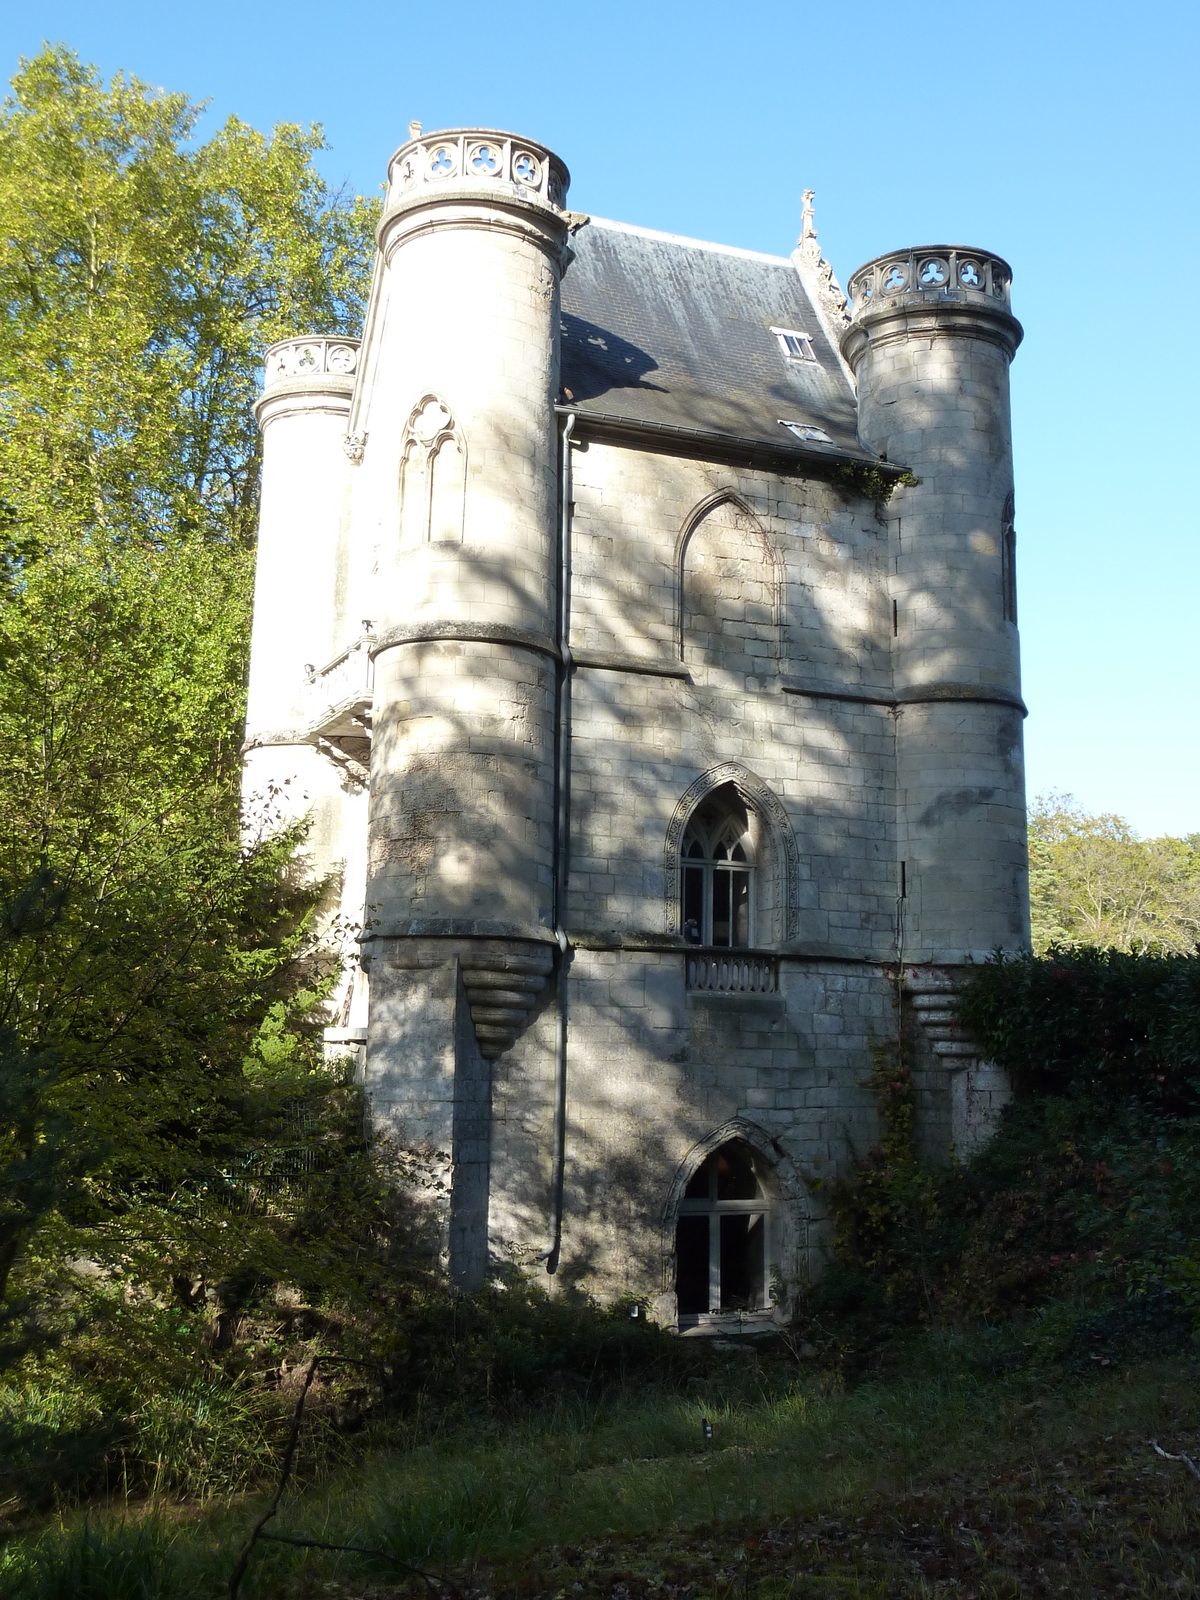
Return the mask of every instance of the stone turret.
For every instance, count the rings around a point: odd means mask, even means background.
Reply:
[[[343,771],[320,752],[313,686],[314,673],[327,662],[333,650],[338,539],[346,517],[349,466],[342,446],[359,357],[359,340],[340,336],[313,336],[286,340],[267,350],[263,393],[254,410],[263,435],[263,461],[243,787],[250,823],[261,805],[288,820],[312,813],[306,856],[310,870],[321,878],[337,872],[347,857],[347,796]]]
[[[356,525],[374,528],[370,583],[375,678],[367,901],[371,925],[370,1092],[376,1115],[439,1172],[450,1166],[449,1265],[457,1282],[479,1282],[486,1259],[490,1064],[523,1030],[553,966],[557,545],[557,398],[560,277],[568,259],[567,169],[535,141],[485,130],[457,130],[411,139],[393,156],[379,238],[380,259],[363,360],[371,379],[370,407],[354,425],[365,440],[355,493]]]
[[[991,252],[933,245],[892,253],[866,264],[849,279],[853,314],[840,342],[857,381],[860,437],[891,463],[910,469],[919,482],[897,490],[889,505],[897,726],[899,844],[906,894],[903,956],[906,962],[956,964],[999,947],[1017,949],[1029,944],[1029,916],[1019,651],[1016,621],[1009,365],[1023,334],[1010,309],[1011,269]]]

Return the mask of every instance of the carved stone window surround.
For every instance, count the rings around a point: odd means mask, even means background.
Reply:
[[[682,919],[681,843],[688,820],[709,794],[731,783],[746,806],[755,810],[766,828],[778,891],[777,911],[780,941],[791,942],[799,936],[800,863],[799,852],[791,822],[779,797],[761,779],[737,762],[723,762],[697,777],[681,796],[667,828],[664,850],[664,898],[665,926],[668,936],[680,936]]]

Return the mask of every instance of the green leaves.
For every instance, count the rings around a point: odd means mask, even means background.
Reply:
[[[1041,955],[1053,944],[1100,946],[1123,951],[1144,948],[1162,952],[1191,952],[1200,940],[1200,841],[1167,837],[1142,841],[1120,816],[1086,814],[1067,796],[1038,797],[1031,809],[1029,827],[1030,886],[1033,947]]]
[[[298,881],[291,859],[300,831],[280,830],[243,845],[238,807],[260,453],[252,409],[266,346],[286,334],[358,328],[373,251],[373,204],[330,192],[313,165],[321,130],[283,127],[266,137],[234,119],[201,143],[200,106],[119,75],[110,85],[60,46],[23,63],[0,114],[0,900],[0,1050],[0,1294],[11,1271],[51,1321],[84,1291],[61,1268],[73,1253],[110,1279],[170,1299],[172,1279],[215,1279],[269,1256],[281,1266],[290,1202],[254,1207],[240,1178],[249,1152],[297,1145],[283,1107],[301,1097],[343,1094],[320,1064],[320,1000],[330,974],[312,939],[317,887]]]
[[[1000,959],[974,968],[960,994],[959,1014],[986,1056],[1007,1069],[1018,1083],[1048,1093],[1084,1092],[1109,1105],[1115,1115],[1130,1098],[1157,1109],[1194,1112],[1200,1099],[1200,956],[1138,954],[1084,947],[1073,949],[1052,948],[1048,955]]]
[[[192,146],[202,108],[119,75],[108,88],[67,49],[59,46],[22,65],[0,119],[0,303],[6,330],[0,349],[0,513],[9,583],[19,583],[31,560],[94,529],[119,542],[168,541],[190,532],[247,542],[253,537],[258,468],[257,433],[251,412],[264,350],[275,339],[309,329],[336,332],[358,327],[371,259],[375,204],[330,193],[311,162],[323,143],[320,130],[281,126],[269,139],[232,118],[208,143]]]

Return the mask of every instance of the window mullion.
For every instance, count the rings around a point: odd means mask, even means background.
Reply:
[[[709,1275],[708,1304],[710,1313],[719,1313],[721,1309],[720,1245],[721,1217],[715,1211],[709,1217]]]

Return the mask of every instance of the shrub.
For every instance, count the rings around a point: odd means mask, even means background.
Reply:
[[[1200,1107],[1200,958],[1194,955],[1162,955],[1080,947],[1072,950],[1053,948],[1047,956],[1003,956],[973,969],[960,998],[960,1016],[986,1056],[1008,1070],[1019,1088],[1040,1093],[1084,1093],[1114,1108],[1129,1099],[1164,1113],[1188,1113]]]

